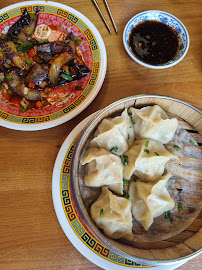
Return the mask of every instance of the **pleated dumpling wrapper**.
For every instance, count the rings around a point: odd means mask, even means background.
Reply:
[[[89,148],[85,153],[81,160],[81,165],[87,164],[87,173],[85,176],[84,181],[87,186],[96,187],[101,187],[105,186],[109,187],[110,190],[112,190],[121,195],[123,194],[123,165],[120,157],[115,155],[108,151],[104,149],[100,148]]]
[[[124,153],[124,157],[127,157],[127,165],[124,166],[124,179],[130,179],[133,173],[137,176],[144,181],[153,181],[159,178],[164,172],[166,162],[172,159],[179,159],[175,155],[168,151],[161,142],[148,139],[141,140],[135,140],[132,146],[128,152]]]
[[[109,237],[113,239],[117,239],[122,238],[129,240],[133,240],[132,225],[131,201],[125,198],[116,196],[112,192],[107,189],[109,188],[104,187],[101,194],[98,198],[92,205],[90,209],[90,212],[92,219],[99,228],[102,229],[105,234]]]
[[[132,202],[132,212],[134,217],[144,228],[147,231],[153,222],[154,218],[159,216],[165,212],[170,210],[174,208],[175,204],[166,187],[167,182],[172,175],[170,174],[165,174],[155,181],[153,182],[143,182],[141,181],[131,182],[129,186],[129,192],[130,198]]]
[[[121,116],[118,116],[114,118],[109,118],[103,119],[101,123],[99,124],[95,133],[95,137],[93,139],[90,143],[90,147],[100,147],[112,152],[113,153],[117,155],[121,155],[129,149],[133,142],[135,138],[135,135],[133,126],[133,122],[129,116],[126,108],[122,113]]]
[[[132,113],[132,118],[135,123],[134,128],[137,140],[138,139],[140,139],[147,138],[159,141],[164,144],[168,143],[173,137],[178,126],[178,122],[176,118],[170,119],[168,119],[168,117],[166,113],[162,108],[157,105],[153,105],[155,106],[150,106],[144,107],[140,109],[136,109],[132,107],[129,110],[130,113]]]

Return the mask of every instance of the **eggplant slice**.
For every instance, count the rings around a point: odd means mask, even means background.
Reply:
[[[17,37],[21,31],[23,29],[30,24],[31,20],[29,13],[28,14],[27,9],[25,9],[23,13],[23,14],[20,19],[13,24],[9,29],[6,35],[8,39],[13,40],[17,40]]]
[[[34,83],[36,86],[40,86],[44,80],[46,80],[48,77],[48,71],[43,69],[41,65],[37,63],[35,63],[31,69],[31,70],[26,77],[25,82],[27,85],[30,82]]]

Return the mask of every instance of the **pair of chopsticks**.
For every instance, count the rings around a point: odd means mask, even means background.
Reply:
[[[98,11],[108,30],[111,35],[112,32],[102,12],[96,0],[92,0]],[[104,0],[106,7],[110,17],[116,33],[118,32],[118,30],[116,26],[116,24],[113,17],[112,13],[107,0]]]

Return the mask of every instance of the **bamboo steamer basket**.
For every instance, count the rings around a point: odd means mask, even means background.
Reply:
[[[70,182],[73,200],[76,206],[78,213],[86,228],[90,233],[94,237],[102,243],[107,248],[119,255],[127,259],[138,262],[155,265],[166,265],[188,260],[202,253],[202,212],[201,208],[202,198],[202,174],[201,170],[202,164],[201,152],[191,156],[191,160],[194,162],[195,170],[190,169],[189,165],[190,157],[182,157],[182,163],[189,168],[187,170],[191,178],[191,183],[197,182],[196,188],[190,191],[193,198],[197,197],[197,210],[194,217],[188,222],[183,230],[167,239],[158,241],[138,242],[131,245],[127,243],[111,239],[105,236],[95,225],[91,219],[87,208],[82,198],[81,190],[79,182],[81,175],[81,169],[80,160],[90,139],[93,135],[98,125],[104,118],[113,117],[120,114],[124,109],[132,106],[136,108],[140,108],[145,106],[158,105],[165,110],[169,117],[174,117],[178,119],[180,126],[188,132],[200,146],[202,142],[202,114],[199,109],[187,103],[180,100],[165,96],[149,95],[139,95],[125,98],[110,105],[97,113],[84,129],[81,133],[77,141],[73,154],[70,173],[71,180]],[[177,164],[175,169],[181,165]],[[197,151],[201,151],[198,146]]]

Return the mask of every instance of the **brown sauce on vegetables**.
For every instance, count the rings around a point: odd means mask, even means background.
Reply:
[[[135,26],[131,32],[129,38],[129,44],[131,49],[135,56],[144,62],[153,65],[162,65],[174,59],[178,51],[179,45],[179,37],[176,31],[171,27],[163,23],[156,21],[151,20],[149,21],[142,22]]]

